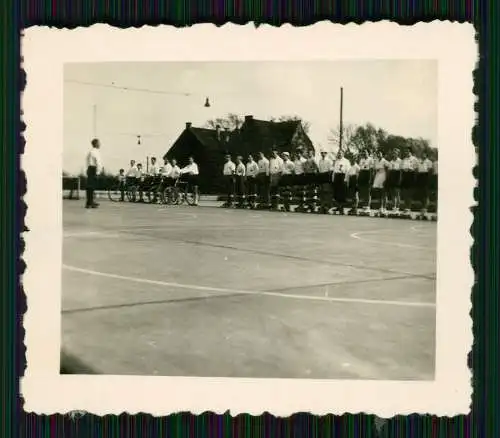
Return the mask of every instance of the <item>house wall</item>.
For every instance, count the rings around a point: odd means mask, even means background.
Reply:
[[[220,151],[214,150],[209,150],[203,145],[199,141],[189,130],[185,130],[166,154],[169,160],[175,158],[181,168],[187,165],[189,156],[193,156],[194,160],[198,165],[200,174],[199,179],[201,192],[208,194],[217,193],[223,190],[223,183],[221,179],[224,154]]]

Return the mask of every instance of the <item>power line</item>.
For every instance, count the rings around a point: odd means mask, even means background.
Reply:
[[[172,92],[160,90],[155,90],[146,88],[128,87],[124,86],[120,86],[113,84],[105,84],[74,80],[66,80],[63,82],[79,84],[81,85],[98,87],[130,91],[148,93],[152,94],[171,95],[178,95],[187,97],[194,96],[202,96],[202,94],[185,92]]]

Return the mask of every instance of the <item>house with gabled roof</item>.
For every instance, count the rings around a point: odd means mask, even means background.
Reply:
[[[186,164],[189,156],[193,156],[200,169],[200,182],[201,190],[205,193],[215,193],[223,189],[223,185],[221,175],[224,162],[224,155],[229,153],[234,158],[240,154],[246,159],[249,154],[253,154],[256,159],[259,152],[263,152],[268,158],[273,148],[281,152],[286,151],[292,153],[300,149],[304,151],[314,150],[314,146],[304,130],[300,120],[283,121],[279,122],[259,120],[248,114],[241,127],[231,131],[222,129],[219,126],[215,129],[193,127],[191,123],[186,123],[186,127],[165,155],[169,159],[175,158],[181,166]]]

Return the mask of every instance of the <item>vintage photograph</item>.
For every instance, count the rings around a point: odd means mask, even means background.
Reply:
[[[440,210],[438,196],[438,62],[434,59],[369,59],[326,61],[95,62],[65,63],[63,78],[62,222],[61,374],[414,381],[434,381],[436,361],[436,307],[437,229]]]

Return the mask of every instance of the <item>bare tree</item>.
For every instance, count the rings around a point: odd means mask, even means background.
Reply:
[[[227,117],[211,119],[206,122],[205,127],[210,129],[214,129],[218,126],[224,129],[234,130],[241,126],[243,122],[243,118],[238,115],[234,113],[230,113],[225,116]]]

